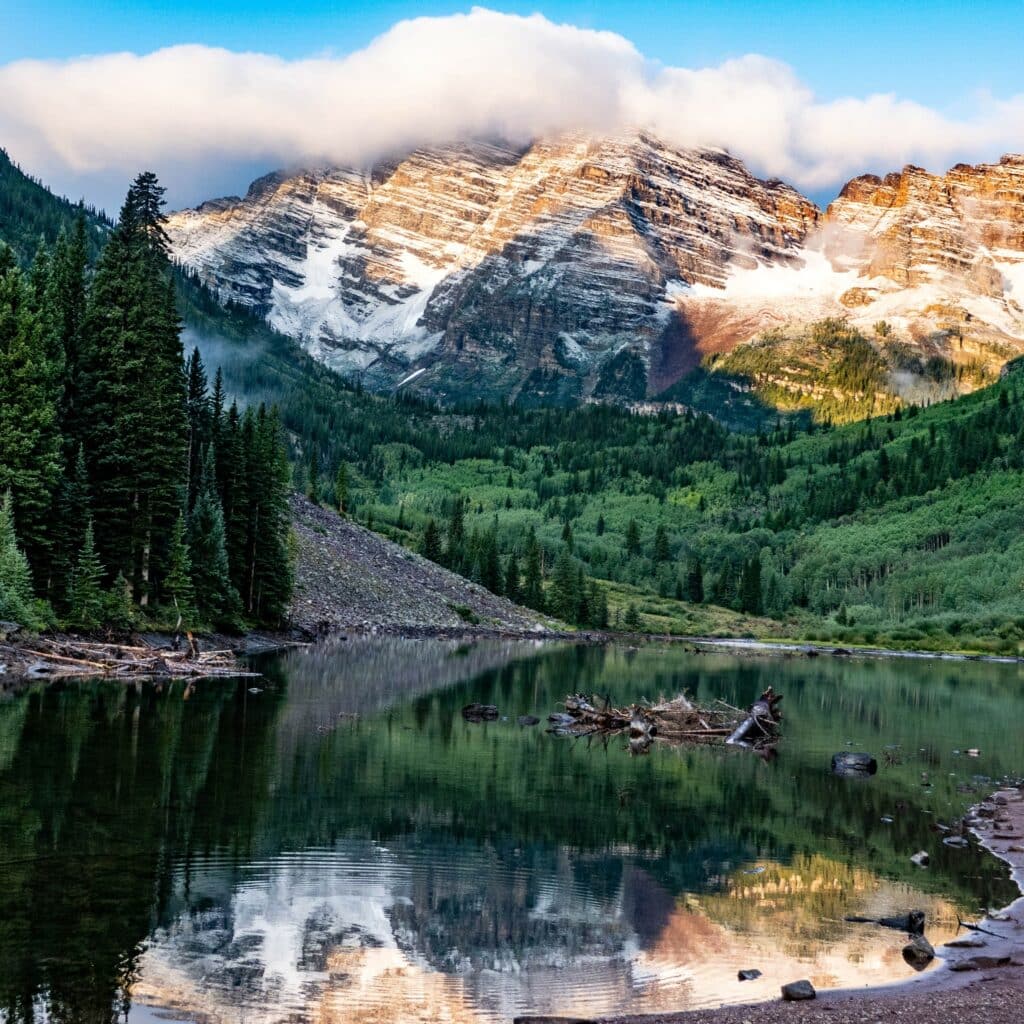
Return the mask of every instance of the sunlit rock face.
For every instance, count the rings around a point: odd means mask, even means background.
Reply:
[[[326,169],[268,176],[255,182],[244,199],[220,199],[172,216],[169,228],[176,256],[222,296],[256,310],[326,363],[380,386],[396,384],[417,368],[428,368],[419,384],[444,394],[530,395],[567,400],[588,396],[642,397],[650,367],[687,368],[695,358],[672,321],[673,297],[693,284],[722,287],[732,268],[791,263],[818,219],[818,208],[786,184],[758,181],[739,161],[717,150],[674,150],[641,131],[596,140],[576,135],[519,149],[480,144],[425,150],[368,171]]]
[[[892,365],[938,357],[960,368],[953,391],[984,383],[1024,349],[1024,157],[1006,156],[998,164],[959,166],[940,176],[912,166],[883,178],[867,175],[851,180],[824,214],[787,184],[757,180],[738,160],[718,150],[675,150],[642,131],[606,138],[573,135],[519,149],[481,143],[423,150],[368,170],[328,169],[272,174],[255,182],[244,199],[220,199],[172,216],[169,228],[176,256],[226,299],[247,306],[302,343],[315,357],[378,388],[395,387],[417,371],[416,386],[446,398],[500,398],[568,402],[591,398],[631,401],[661,392],[712,353],[726,352],[774,328],[804,346],[800,328],[825,317],[845,318],[881,347],[901,344]],[[788,386],[783,371],[773,383]],[[873,330],[883,320],[889,333]]]

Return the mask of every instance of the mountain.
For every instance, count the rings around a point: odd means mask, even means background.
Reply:
[[[662,393],[704,361],[740,378],[783,407],[844,401],[856,415],[893,407],[901,400],[946,397],[991,381],[1005,362],[1024,351],[1024,158],[1008,156],[998,164],[956,167],[943,176],[909,166],[896,175],[855,177],[825,212],[780,181],[759,181],[736,159],[720,151],[673,149],[643,131],[610,138],[571,136],[518,149],[479,144],[424,150],[365,171],[331,168],[269,175],[254,183],[245,198],[218,199],[172,216],[170,228],[176,255],[222,298],[242,304],[300,343],[316,358],[379,389],[393,387],[418,370],[416,385],[444,398],[511,397],[523,400],[637,399]],[[850,356],[850,347],[817,341],[809,326],[824,319],[840,320],[866,343],[851,358],[872,364],[859,391],[827,379]]]
[[[723,286],[730,266],[791,265],[820,215],[813,204],[783,183],[758,181],[739,161],[721,151],[672,149],[645,133],[598,140],[576,135],[518,150],[483,144],[419,151],[402,160],[363,171],[330,169],[267,176],[254,183],[245,198],[220,199],[172,216],[169,227],[176,255],[222,296],[254,309],[324,362],[379,387],[394,385],[419,368],[427,371],[422,383],[441,395],[491,397],[525,395],[563,401],[588,396],[643,397],[651,379],[670,381],[697,362],[672,318],[672,296],[689,285]]]

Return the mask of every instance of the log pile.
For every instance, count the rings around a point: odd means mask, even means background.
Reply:
[[[52,639],[39,637],[10,648],[24,664],[24,674],[29,677],[52,678],[63,676],[100,676],[116,678],[168,678],[259,675],[239,670],[234,652],[228,649],[201,651],[192,635],[188,634],[186,639],[175,647],[134,646],[109,642],[89,642],[68,638]]]
[[[656,741],[678,746],[685,744],[720,744],[745,747],[770,756],[778,739],[778,726],[782,717],[779,705],[783,696],[768,688],[746,712],[720,701],[708,706],[699,706],[683,695],[653,704],[645,702],[621,707],[614,707],[608,697],[603,699],[578,693],[567,696],[563,703],[564,711],[550,716],[551,732],[575,737],[628,735],[633,753],[644,753]]]

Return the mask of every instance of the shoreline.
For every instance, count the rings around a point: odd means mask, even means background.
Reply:
[[[515,1018],[515,1024],[774,1024],[795,1019],[813,1024],[854,1024],[899,1015],[913,1016],[916,1024],[947,1024],[951,1016],[966,1013],[983,1024],[1018,1024],[1024,1002],[1024,784],[1002,788],[970,810],[964,820],[982,847],[1009,866],[1011,876],[1021,894],[1005,908],[989,912],[976,926],[984,930],[965,929],[957,938],[935,950],[938,964],[923,973],[880,986],[823,990],[811,1001],[789,1003],[779,999],[707,1009],[651,1014],[602,1016],[590,1018],[528,1015]]]
[[[485,624],[439,625],[402,625],[383,623],[359,627],[316,629],[300,622],[279,631],[262,630],[233,637],[215,633],[195,636],[201,650],[221,649],[232,652],[240,675],[245,673],[242,658],[273,653],[298,645],[312,645],[354,637],[460,641],[505,640],[582,644],[594,646],[689,646],[693,653],[717,653],[754,656],[814,657],[925,660],[1003,664],[1024,664],[1024,657],[960,652],[924,651],[878,647],[849,647],[797,640],[764,640],[755,638],[613,632],[592,630],[572,631],[537,625],[527,628]],[[43,670],[38,664],[41,652],[33,651],[33,643],[40,639],[48,643],[74,643],[95,638],[57,632],[23,635],[17,630],[0,638],[0,683],[73,677],[118,678],[118,673],[75,668],[53,663]],[[173,634],[157,630],[123,635],[120,641],[105,641],[112,644],[142,642],[156,652],[167,648]],[[135,673],[124,678],[204,677],[200,671]]]

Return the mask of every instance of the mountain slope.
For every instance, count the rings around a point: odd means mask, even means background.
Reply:
[[[670,297],[688,284],[723,285],[730,267],[791,262],[819,215],[813,204],[780,182],[761,182],[728,154],[706,150],[675,151],[641,131],[614,138],[592,139],[576,135],[518,150],[480,144],[416,152],[404,160],[368,171],[322,170],[259,179],[244,199],[223,199],[172,216],[169,228],[176,255],[222,296],[250,307],[329,364],[378,386],[395,385],[416,368],[427,369],[419,384],[445,396],[499,397],[519,394],[564,401],[592,395],[642,397],[649,376],[676,375],[698,359],[672,324]]]

